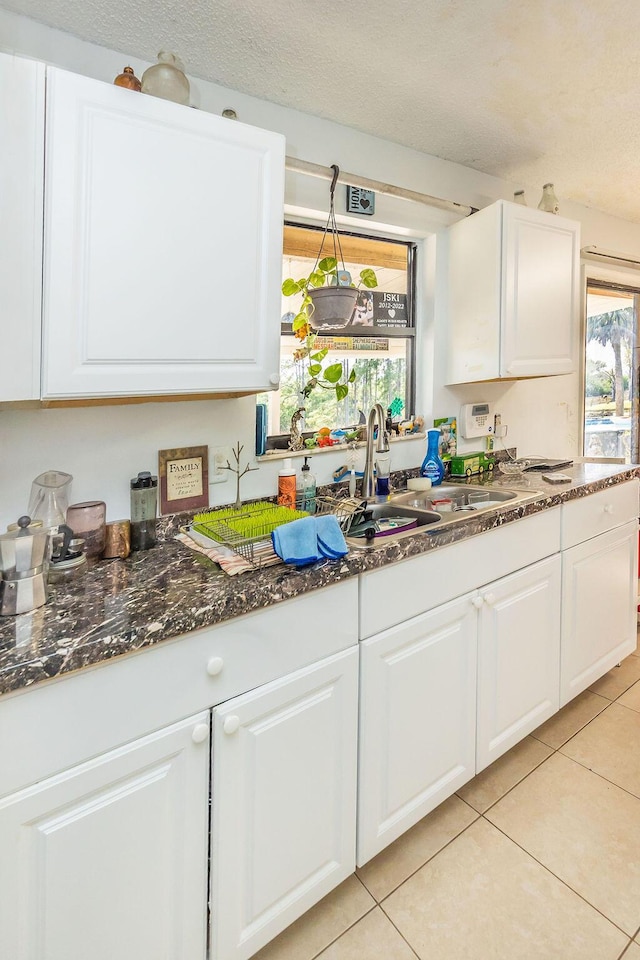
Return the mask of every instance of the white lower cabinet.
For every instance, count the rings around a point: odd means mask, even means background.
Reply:
[[[361,676],[358,817],[358,866],[364,864],[473,776],[475,771],[476,685],[476,610],[473,604],[475,594],[469,594],[361,643]]]
[[[560,701],[563,706],[635,649],[637,640],[636,606],[637,580],[638,522],[634,520],[570,548],[563,553],[563,609],[562,632],[561,685]]]
[[[206,910],[209,750],[209,712],[204,712],[0,799],[0,953],[9,960],[119,960],[204,960],[206,953]]]
[[[480,772],[558,710],[561,606],[561,560],[558,554],[482,588],[479,592],[478,694],[476,773]]]
[[[560,614],[561,556],[552,556],[361,642],[358,831],[358,865],[365,863],[476,774],[557,711],[559,700]]]
[[[227,702],[213,710],[212,822],[211,833],[211,952],[214,960],[240,960],[253,954],[355,870],[355,855],[358,647],[354,647]]]

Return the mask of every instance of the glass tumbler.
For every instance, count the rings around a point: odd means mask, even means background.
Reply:
[[[89,557],[100,556],[104,550],[106,531],[106,504],[101,501],[86,501],[69,506],[66,517],[67,525],[72,529],[74,536],[85,540],[85,554]]]

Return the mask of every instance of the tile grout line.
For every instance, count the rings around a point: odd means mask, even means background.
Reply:
[[[379,905],[373,897],[375,903],[371,906],[360,916],[352,923],[351,923],[339,934],[322,947],[320,951],[312,955],[308,960],[317,960],[317,958],[321,958],[323,953],[340,940],[344,936],[358,923],[374,911]]]
[[[482,816],[473,808],[471,808],[476,815],[473,821],[465,826],[462,830],[450,839],[440,848],[388,892],[379,900],[377,900],[375,894],[368,888],[363,879],[361,881],[371,896],[376,900],[376,904],[382,907],[383,902],[399,890],[401,886],[414,876],[425,866],[465,832]]]
[[[516,846],[536,863],[578,897],[588,906],[601,916],[630,940],[634,939],[613,920],[605,915],[602,911],[571,886],[568,882],[564,880],[556,874],[529,851],[506,833],[498,826],[488,819],[484,821],[491,826],[492,826],[508,840]],[[629,944],[624,948],[627,949]],[[486,819],[483,815],[482,819]]]

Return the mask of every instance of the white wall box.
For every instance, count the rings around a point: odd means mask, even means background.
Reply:
[[[579,262],[580,250],[579,223],[506,201],[498,201],[448,228],[448,353],[446,382],[451,384],[507,378],[531,377],[571,373],[575,366],[575,332],[579,327]]]
[[[356,806],[358,646],[215,708],[213,716],[211,923],[212,957],[216,960],[245,960],[354,871]]]
[[[17,960],[82,960],[89,953],[96,960],[174,959],[180,957],[204,960],[206,953],[206,911],[209,750],[209,713],[202,713],[0,800],[0,845],[3,851],[0,872],[0,924],[3,956]]]
[[[2,346],[0,350],[0,401],[30,400],[40,398],[40,364],[44,149],[44,64],[0,53],[0,184],[0,224],[0,315]]]

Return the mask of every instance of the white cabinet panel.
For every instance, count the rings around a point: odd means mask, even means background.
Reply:
[[[559,556],[554,556],[480,590],[481,606],[478,647],[478,718],[476,768],[478,773],[559,709],[560,614],[561,561]]]
[[[44,356],[43,396],[64,397],[244,391],[273,388],[278,378],[284,163],[284,139],[279,135],[151,97],[133,96],[129,91],[51,68],[47,74],[47,154],[45,191]]]
[[[440,604],[559,551],[560,547],[560,508],[556,507],[500,527],[460,543],[455,543],[390,566],[365,573],[360,579],[360,636],[364,639],[431,609]]]
[[[636,519],[639,512],[639,479],[633,479],[627,482],[613,485],[607,489],[570,502],[563,505],[562,510],[561,541],[563,550],[569,548]]]
[[[40,395],[40,366],[44,146],[44,64],[0,53],[0,268],[0,401],[37,399]]]
[[[472,595],[468,595],[361,643],[360,722],[358,808],[358,866],[364,864],[473,776],[475,771],[476,681],[476,613]]]
[[[0,801],[0,928],[2,932],[2,955],[15,960],[105,960],[204,960],[206,949],[207,834],[209,755],[209,714],[203,713],[54,777]]]
[[[245,960],[350,874],[355,868],[355,827],[358,651],[356,647],[215,708],[214,712],[211,907],[211,939],[213,960]]]
[[[575,333],[579,324],[579,223],[506,201],[498,201],[450,227],[448,233],[448,347],[447,382],[453,384],[499,379],[564,374],[572,372],[575,366]]]
[[[563,600],[561,678],[561,706],[571,700],[635,649],[637,640],[636,605],[637,583],[638,527],[636,520],[571,548],[563,553]]]
[[[578,225],[573,221],[528,209],[516,204],[505,203],[503,209],[503,314],[500,377],[521,377],[570,373],[574,367],[575,332],[578,318],[578,260],[579,254]]]

